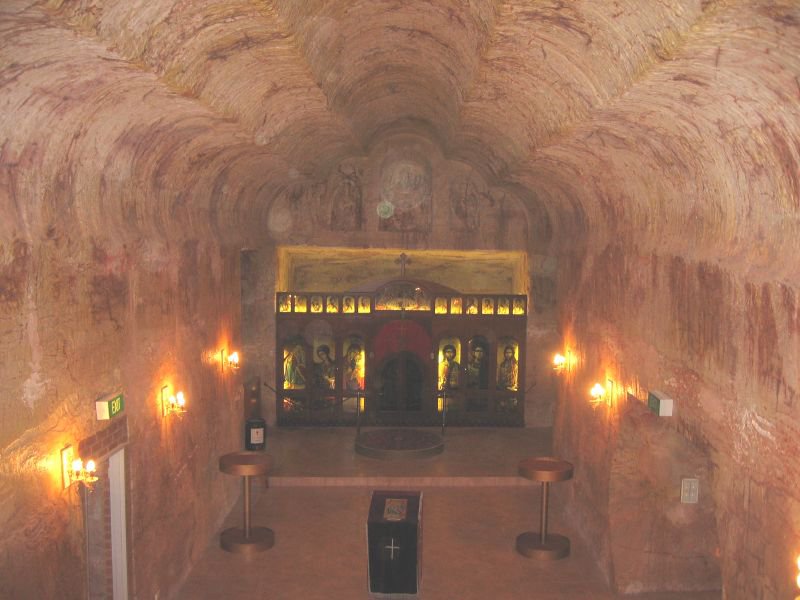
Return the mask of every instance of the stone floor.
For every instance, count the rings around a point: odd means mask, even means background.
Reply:
[[[276,467],[266,490],[263,480],[254,483],[253,524],[273,528],[276,540],[274,548],[251,557],[223,552],[215,536],[175,597],[181,600],[267,598],[271,600],[346,600],[368,598],[366,543],[366,517],[373,489],[407,489],[423,492],[422,586],[418,597],[428,600],[476,599],[615,600],[591,554],[560,514],[558,488],[570,482],[552,485],[550,531],[566,534],[572,541],[571,557],[556,562],[541,562],[520,556],[513,547],[518,533],[538,528],[539,486],[515,476],[519,457],[550,454],[551,434],[550,429],[452,429],[446,433],[446,449],[442,455],[417,460],[383,461],[360,456],[353,453],[354,430],[341,429],[299,429],[270,431],[267,451],[276,458]],[[720,592],[643,595],[636,598],[651,600],[720,600]],[[242,525],[242,500],[227,517],[223,527]]]

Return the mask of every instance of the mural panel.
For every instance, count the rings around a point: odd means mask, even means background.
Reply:
[[[428,231],[430,227],[430,207],[432,191],[432,181],[430,165],[417,158],[404,158],[388,161],[382,168],[381,176],[380,201],[378,205],[379,231]]]

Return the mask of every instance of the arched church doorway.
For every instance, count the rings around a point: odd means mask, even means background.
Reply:
[[[378,380],[380,384],[377,390],[377,406],[382,418],[391,420],[392,413],[397,414],[397,418],[403,422],[402,413],[407,412],[419,413],[423,407],[423,391],[425,387],[424,369],[418,358],[412,352],[403,351],[390,356],[379,370]]]
[[[429,366],[432,343],[430,333],[424,322],[411,318],[392,319],[379,326],[373,340],[373,358],[376,368],[372,379],[378,421],[395,424],[412,422],[419,424],[424,410],[431,411],[433,403],[424,401],[433,392],[432,379]]]

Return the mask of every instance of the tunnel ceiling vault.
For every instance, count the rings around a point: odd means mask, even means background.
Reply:
[[[581,0],[436,0],[400,2],[396,0],[7,0],[0,9],[0,47],[3,156],[7,182],[5,235],[22,228],[31,237],[65,212],[85,229],[167,229],[173,221],[232,234],[262,221],[271,199],[286,189],[320,180],[345,158],[362,155],[398,130],[432,139],[447,157],[468,163],[493,183],[527,191],[521,195],[540,215],[544,210],[558,233],[588,234],[600,241],[616,236],[643,249],[658,248],[736,264],[770,265],[770,276],[797,278],[797,267],[775,259],[797,251],[800,169],[800,4],[793,0]]]

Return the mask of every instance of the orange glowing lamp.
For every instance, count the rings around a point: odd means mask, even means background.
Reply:
[[[85,462],[79,457],[75,457],[75,453],[72,446],[68,446],[61,450],[62,466],[62,478],[64,490],[75,483],[82,483],[90,487],[94,483],[98,480],[96,473],[97,469],[95,461],[90,459]]]
[[[595,383],[591,389],[590,394],[594,402],[598,402],[602,401],[604,394],[605,396],[606,391],[605,387],[599,383]]]
[[[798,573],[796,579],[796,583],[798,588],[800,589],[800,555],[797,556],[796,562],[798,570]],[[800,598],[800,596],[799,596],[794,600],[797,600],[797,598]]]
[[[171,395],[167,392],[169,391],[169,386],[163,386],[161,390],[162,416],[166,417],[170,414],[176,414],[180,415],[186,412],[186,398],[183,390]]]

